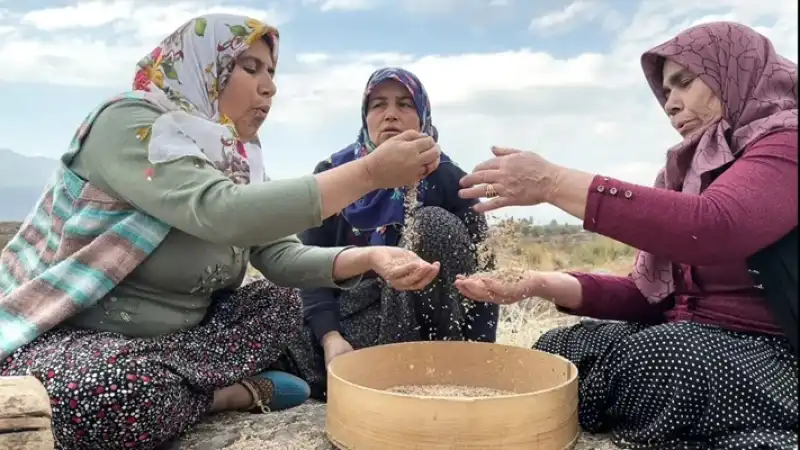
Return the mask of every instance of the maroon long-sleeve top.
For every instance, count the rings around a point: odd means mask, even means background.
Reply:
[[[573,273],[583,288],[582,306],[570,313],[602,319],[655,323],[686,321],[718,325],[732,330],[773,334],[781,333],[760,290],[756,288],[746,265],[747,258],[782,237],[798,225],[798,135],[796,129],[772,133],[751,143],[735,163],[697,195],[640,186],[601,176],[595,177],[591,185],[584,220],[584,228],[673,261],[675,268],[676,291],[674,295],[655,305],[648,302],[629,277],[581,273]]]

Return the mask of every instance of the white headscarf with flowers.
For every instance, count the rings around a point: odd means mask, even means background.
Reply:
[[[148,157],[153,166],[186,157],[194,157],[211,163],[238,184],[263,181],[265,177],[262,151],[258,140],[245,143],[240,141],[231,120],[218,111],[219,94],[229,81],[236,58],[258,39],[269,38],[273,60],[277,64],[279,35],[277,30],[257,20],[242,16],[225,14],[208,14],[190,20],[168,37],[154,50],[138,63],[133,89],[143,94],[143,98],[164,111],[150,128],[138,130],[137,137],[142,140],[149,138]]]

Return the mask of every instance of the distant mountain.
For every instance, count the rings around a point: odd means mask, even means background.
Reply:
[[[0,221],[23,221],[40,196],[47,181],[59,162],[55,159],[36,156],[27,156],[19,154],[7,149],[0,149]]]

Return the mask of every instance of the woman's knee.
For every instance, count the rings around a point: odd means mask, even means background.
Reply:
[[[466,235],[467,230],[465,225],[462,220],[452,213],[443,208],[436,206],[427,206],[419,208],[415,211],[413,216],[417,233],[421,238],[428,237],[439,237],[453,234],[458,235],[462,234]]]
[[[560,346],[559,343],[563,341],[566,333],[569,333],[569,327],[558,327],[544,332],[535,342],[532,347],[532,349],[554,354],[558,352]]]
[[[712,375],[711,367],[718,364],[718,353],[714,353],[718,344],[714,339],[704,335],[701,328],[694,324],[678,324],[672,323],[649,327],[622,340],[614,352],[614,366],[627,372],[629,377],[637,374],[641,383],[646,383],[650,380],[661,380],[658,382],[679,382],[683,380],[692,379],[701,384]]]
[[[413,238],[416,242],[418,251],[424,257],[440,259],[452,258],[457,255],[470,255],[471,241],[467,227],[459,217],[440,207],[429,206],[418,209],[414,214],[414,221]]]

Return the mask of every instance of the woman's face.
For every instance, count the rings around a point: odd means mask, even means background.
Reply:
[[[685,138],[703,130],[709,125],[722,117],[723,111],[722,103],[715,93],[697,76],[693,74],[678,64],[670,60],[666,60],[663,67],[663,91],[667,100],[664,106],[674,128]]]
[[[414,102],[410,93],[401,83],[394,80],[387,80],[378,84],[371,92],[367,100],[367,112],[366,119],[369,137],[376,146],[381,144],[391,137],[408,130],[420,131],[420,119],[417,114]]]
[[[267,117],[276,88],[273,79],[275,67],[270,48],[263,39],[259,39],[238,57],[235,63],[228,82],[221,92],[219,99],[219,111],[232,120],[241,140],[248,141],[255,138],[260,127]]]

